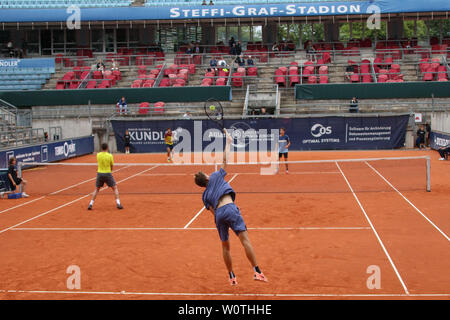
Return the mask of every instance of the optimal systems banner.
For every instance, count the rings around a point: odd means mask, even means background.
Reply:
[[[12,149],[0,152],[0,168],[7,168],[10,157],[16,157],[17,162],[54,162],[92,153],[94,152],[94,140],[93,136],[66,140],[44,144]]]
[[[450,11],[450,0],[409,0],[405,1],[393,0],[368,0],[366,1],[315,1],[290,3],[240,4],[236,1],[236,5],[192,6],[169,6],[135,7],[105,8],[81,8],[79,15],[80,21],[166,20],[185,19],[246,18],[294,17],[299,16],[355,15],[381,13],[431,12]],[[77,8],[72,6],[64,9],[16,9],[0,10],[0,22],[66,22],[77,15]]]
[[[329,117],[280,119],[230,120],[225,121],[226,128],[233,134],[233,146],[236,150],[249,151],[252,146],[258,145],[269,149],[278,139],[278,129],[284,127],[291,141],[290,150],[340,150],[371,149],[391,149],[403,147],[405,142],[405,138],[409,115],[399,115],[401,116],[359,117]],[[122,120],[112,120],[118,151],[124,151],[124,134],[127,129],[131,137],[131,151],[137,153],[165,152],[164,134],[169,127],[173,131],[174,145],[181,144],[187,148],[183,151],[201,152],[206,150],[218,139],[223,140],[223,135],[216,125],[210,121],[178,120],[156,121]]]

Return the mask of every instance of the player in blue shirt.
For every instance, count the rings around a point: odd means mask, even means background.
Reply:
[[[278,142],[279,160],[280,162],[283,156],[286,162],[288,159],[288,150],[291,144],[289,137],[284,133],[286,132],[285,128],[280,128],[280,134]],[[286,167],[286,173],[288,173],[288,163],[285,163]]]
[[[214,216],[216,225],[222,244],[223,258],[229,274],[229,280],[231,285],[237,285],[236,277],[233,271],[229,237],[229,229],[231,228],[239,238],[245,250],[248,259],[253,267],[254,273],[254,280],[268,281],[258,266],[253,248],[249,239],[246,226],[239,209],[234,203],[236,195],[230,184],[225,181],[227,162],[227,152],[231,143],[232,139],[225,129],[226,138],[227,136],[222,168],[209,176],[202,172],[198,172],[195,176],[195,183],[199,186],[205,188],[202,197],[203,202],[207,210],[211,211]]]

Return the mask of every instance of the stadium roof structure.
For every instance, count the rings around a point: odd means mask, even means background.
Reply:
[[[172,6],[162,2],[160,6],[134,6],[107,8],[80,8],[80,18],[81,22],[110,21],[160,21],[169,20],[173,22],[221,19],[255,19],[259,20],[269,18],[286,19],[300,17],[312,18],[337,16],[358,17],[379,13],[383,15],[399,14],[405,16],[414,16],[414,14],[425,13],[430,16],[434,15],[448,18],[448,13],[450,9],[450,0],[409,0],[405,1],[391,0],[333,1],[305,1],[293,1],[289,3],[278,3],[252,4],[247,3],[232,5],[222,5],[216,4],[212,6]],[[6,24],[11,23],[37,23],[66,22],[74,13],[73,9],[29,9],[0,9],[0,23]]]

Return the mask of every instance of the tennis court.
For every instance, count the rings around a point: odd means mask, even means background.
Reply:
[[[166,159],[163,154],[147,154],[115,155],[115,162],[127,164],[113,168],[125,210],[117,210],[111,190],[103,190],[97,199],[93,211],[86,211],[94,186],[96,167],[91,165],[41,166],[25,171],[24,178],[29,181],[29,199],[0,200],[0,299],[380,299],[450,299],[450,218],[450,172],[447,161],[438,161],[434,151],[357,151],[329,152],[290,152],[290,161],[312,161],[290,166],[287,176],[282,165],[279,175],[260,175],[256,166],[230,166],[227,177],[237,194],[236,203],[242,212],[260,265],[270,282],[264,283],[253,281],[252,271],[237,238],[231,234],[233,262],[239,285],[233,288],[228,284],[220,243],[211,213],[202,209],[201,190],[194,183],[192,174],[199,169],[212,171],[214,167],[194,166],[158,165]],[[357,159],[431,156],[431,192],[426,191],[426,161],[422,159],[386,161],[342,161],[346,159]],[[67,289],[67,267],[77,265],[81,272],[81,289]],[[381,288],[369,289],[367,283],[374,265],[380,272]],[[64,163],[95,163],[95,155],[70,160]],[[328,159],[341,161],[313,162]]]

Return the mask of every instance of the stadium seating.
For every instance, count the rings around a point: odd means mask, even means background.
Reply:
[[[71,5],[75,5],[81,7],[98,7],[102,8],[109,7],[118,7],[129,6],[134,0],[38,0],[34,1],[24,0],[0,0],[0,8],[5,9],[13,9],[36,8],[66,8]]]
[[[55,71],[54,68],[36,68],[38,67],[30,68],[18,68],[13,67],[9,68],[3,68],[0,77],[0,90],[40,90],[47,81]]]

